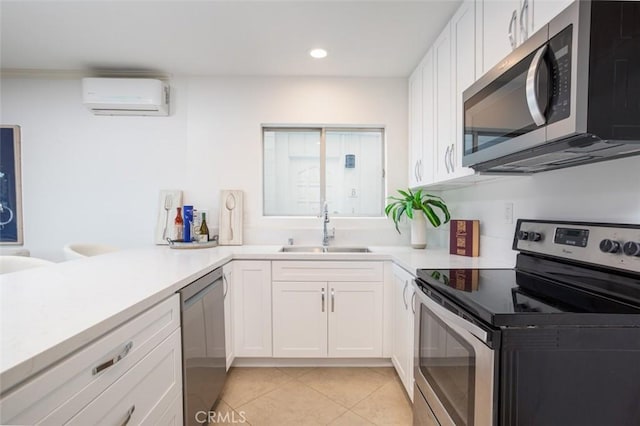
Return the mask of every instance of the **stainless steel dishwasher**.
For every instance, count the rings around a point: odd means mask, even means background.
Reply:
[[[181,308],[183,377],[184,425],[191,425],[206,424],[209,412],[214,407],[220,394],[226,378],[225,326],[224,321],[224,297],[222,273],[222,267],[207,274],[180,290]]]

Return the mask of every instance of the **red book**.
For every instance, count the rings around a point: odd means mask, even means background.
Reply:
[[[450,220],[450,254],[474,257],[479,256],[479,248],[480,224],[479,220]]]

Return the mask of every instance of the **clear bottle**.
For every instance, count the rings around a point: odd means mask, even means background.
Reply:
[[[176,216],[174,220],[174,238],[172,238],[176,241],[182,241],[183,239],[183,229],[184,223],[181,212],[182,208],[181,207],[177,207],[177,212]]]
[[[202,211],[202,216],[201,223],[199,229],[199,236],[200,242],[207,242],[209,239],[209,230],[206,221],[206,213]]]

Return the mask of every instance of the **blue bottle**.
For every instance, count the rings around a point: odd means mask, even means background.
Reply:
[[[192,228],[193,220],[193,205],[183,205],[184,223],[184,229],[183,234],[184,242],[191,242],[192,238],[191,232]]]

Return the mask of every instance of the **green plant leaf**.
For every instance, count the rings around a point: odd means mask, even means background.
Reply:
[[[450,221],[450,213],[444,201],[441,197],[423,192],[422,188],[417,189],[414,193],[410,188],[406,190],[397,190],[398,195],[387,196],[388,203],[385,207],[385,215],[393,220],[397,232],[400,233],[399,224],[405,214],[410,220],[414,219],[415,210],[419,210],[423,212],[433,226],[436,227],[440,226],[443,222],[434,209],[435,208],[441,211],[444,216],[444,223]]]
[[[422,209],[432,225],[435,227],[439,227],[441,225],[441,221],[440,219],[429,205],[425,204]]]
[[[444,213],[445,217],[444,223],[446,223],[450,221],[450,213],[447,207],[442,201],[434,200],[431,199],[426,201],[426,204],[431,205],[432,205],[439,208]]]

